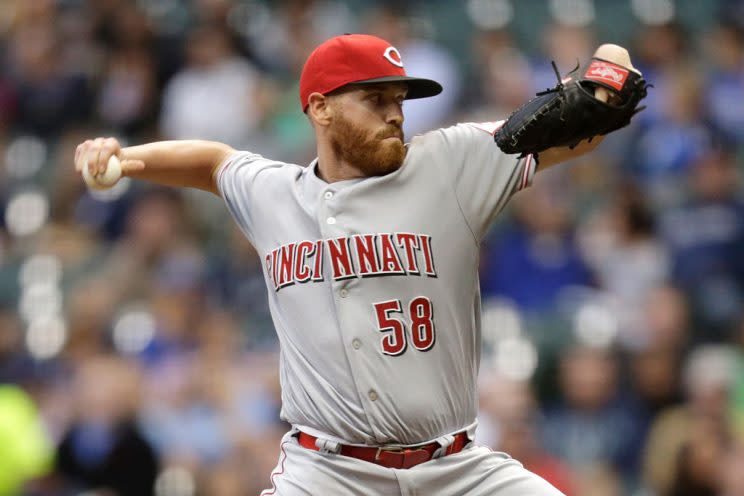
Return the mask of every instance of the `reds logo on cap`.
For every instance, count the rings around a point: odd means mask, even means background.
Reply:
[[[396,48],[390,45],[385,51],[383,55],[389,62],[401,68],[403,68],[402,60],[400,54]]]

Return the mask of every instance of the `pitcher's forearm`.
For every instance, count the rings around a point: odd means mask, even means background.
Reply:
[[[132,170],[126,173],[126,176],[170,186],[184,186],[197,188],[218,194],[215,179],[215,173],[219,165],[234,151],[230,146],[217,142],[194,140],[186,141],[164,141],[129,147],[121,148],[121,160],[141,160],[144,164],[144,168]]]
[[[563,147],[553,147],[539,153],[539,162],[538,170],[544,170],[555,165],[578,157],[594,150],[603,140],[605,136],[596,136],[590,142],[587,140],[580,142],[575,148]]]

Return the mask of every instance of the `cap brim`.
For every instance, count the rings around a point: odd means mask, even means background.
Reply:
[[[376,78],[348,83],[350,85],[364,85],[395,82],[403,82],[407,84],[408,88],[408,92],[405,99],[415,99],[431,97],[437,95],[442,92],[443,88],[438,82],[428,79],[405,76],[386,76],[384,77]]]

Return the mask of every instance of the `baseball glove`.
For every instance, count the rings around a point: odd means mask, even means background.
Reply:
[[[560,146],[575,147],[580,141],[617,130],[629,124],[632,116],[645,108],[637,105],[647,94],[648,84],[638,72],[600,58],[592,58],[589,65],[579,70],[579,66],[561,80],[556,64],[552,64],[559,82],[554,88],[538,93],[534,98],[511,114],[504,124],[495,134],[495,140],[501,150],[508,154],[519,153],[523,155],[540,152],[549,148]],[[594,90],[598,85],[609,89],[610,97],[607,103],[595,98]]]

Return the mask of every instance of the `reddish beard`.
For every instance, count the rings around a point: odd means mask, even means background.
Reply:
[[[381,176],[397,170],[402,164],[406,153],[406,149],[403,143],[403,134],[400,126],[390,125],[375,133],[366,130],[356,125],[342,115],[337,115],[334,124],[334,133],[331,139],[331,143],[337,156],[363,173],[367,176]],[[396,137],[400,139],[385,140],[389,137]]]

